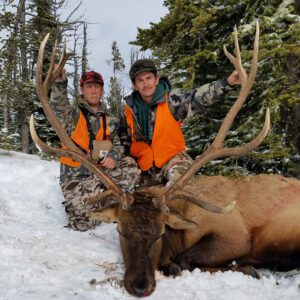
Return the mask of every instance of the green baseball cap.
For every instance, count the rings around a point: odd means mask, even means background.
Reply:
[[[157,73],[157,69],[153,61],[149,59],[142,59],[135,61],[134,64],[133,64],[130,69],[129,74],[131,81],[133,81],[135,77],[139,74],[143,72],[153,72]]]

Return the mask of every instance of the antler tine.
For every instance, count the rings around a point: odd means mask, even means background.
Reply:
[[[216,213],[226,213],[230,211],[235,207],[236,201],[234,201],[228,205],[224,207],[219,207],[212,204],[203,200],[202,200],[197,196],[184,191],[178,191],[178,190],[173,193],[167,198],[165,194],[162,197],[158,198],[153,198],[152,200],[156,208],[161,210],[163,214],[168,215],[170,214],[170,210],[168,205],[172,200],[177,199],[181,199],[192,203],[198,206],[199,207],[211,212]]]
[[[247,74],[244,69],[242,65],[242,61],[239,44],[238,40],[238,36],[237,27],[235,26],[233,34],[234,38],[235,50],[236,60],[236,64],[234,64],[239,74],[241,79],[242,85],[246,82],[247,78]]]
[[[234,36],[234,38],[236,57],[229,52],[228,52],[226,47],[225,45],[223,46],[224,52],[226,56],[234,66],[236,70],[237,70],[242,84],[246,82],[247,78],[247,74],[244,69],[242,65],[242,63],[239,46],[238,40],[238,36],[236,26],[233,34]]]
[[[64,38],[63,48],[58,65],[56,67],[53,72],[53,80],[54,80],[58,77],[59,77],[62,71],[65,64],[68,59],[72,54],[66,52],[66,39]]]
[[[258,135],[252,140],[248,143],[244,144],[241,146],[233,148],[222,148],[222,155],[223,157],[232,156],[239,156],[244,155],[252,151],[261,144],[268,134],[268,133],[270,129],[270,110],[268,107],[265,114],[265,120],[264,125],[262,129]]]
[[[50,61],[49,69],[47,75],[46,79],[45,80],[43,85],[46,93],[48,95],[49,90],[51,82],[53,81],[52,78],[52,73],[54,69],[55,55],[57,47],[57,40],[55,40],[55,45],[54,45]],[[49,37],[49,32],[48,34],[47,41]]]
[[[57,40],[55,40],[55,42],[52,53],[51,57],[50,64],[46,79],[44,83],[44,88],[47,94],[48,94],[49,89],[52,82],[59,77],[63,69],[66,62],[71,55],[71,54],[66,52],[66,41],[64,38],[64,42],[62,51],[59,62],[57,66],[55,66],[55,58],[57,47]],[[47,39],[47,41],[49,37],[49,33]]]
[[[184,191],[175,191],[168,200],[177,199],[182,199],[190,202],[208,211],[216,213],[226,213],[230,211],[235,207],[236,201],[234,201],[228,205],[224,207],[219,207],[207,202],[200,199],[195,195],[188,193]]]
[[[256,23],[256,31],[254,43],[253,52],[252,62],[251,64],[249,76],[249,86],[247,86],[247,89],[250,91],[252,87],[256,76],[257,70],[258,55],[259,49],[259,36],[260,32],[258,20]]]
[[[44,49],[49,37],[49,32],[42,42],[40,46],[37,63],[36,72],[36,84],[37,92],[45,114],[50,123],[58,136],[61,142],[67,147],[75,152],[81,152],[75,145],[65,131],[65,130],[61,123],[52,110],[49,104],[48,97],[48,92],[43,82],[43,71]]]
[[[234,35],[236,49],[236,57],[235,57],[227,51],[225,46],[225,54],[236,67],[242,83],[240,92],[238,98],[226,116],[215,139],[209,148],[201,155],[194,162],[189,168],[174,184],[167,188],[163,197],[167,197],[169,199],[174,192],[182,188],[187,181],[203,166],[210,161],[217,158],[222,157],[243,155],[251,151],[259,145],[267,135],[270,128],[270,114],[269,109],[267,109],[263,128],[257,137],[250,142],[239,147],[233,148],[224,148],[223,145],[224,140],[231,126],[233,121],[246,99],[253,85],[257,70],[259,35],[259,27],[257,21],[252,63],[249,75],[243,73],[244,70],[241,64],[241,60],[236,33]]]

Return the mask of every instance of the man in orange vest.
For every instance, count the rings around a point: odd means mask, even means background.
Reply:
[[[124,149],[114,129],[115,121],[108,117],[101,99],[104,93],[104,80],[100,73],[93,71],[84,72],[81,77],[80,82],[81,94],[73,100],[72,105],[67,98],[67,76],[64,69],[61,75],[52,86],[50,98],[50,104],[53,110],[74,142],[85,154],[89,156],[101,165],[107,174],[126,191],[131,191],[140,181],[140,171],[134,159],[123,155]],[[65,199],[64,203],[68,218],[68,226],[74,229],[83,231],[93,227],[99,223],[98,221],[90,220],[84,205],[84,200],[88,197],[98,194],[104,187],[97,177],[90,173],[85,167],[69,158],[63,156],[60,160],[61,164],[60,173],[60,183]]]
[[[124,112],[119,123],[119,135],[122,143],[127,151],[137,162],[140,168],[143,172],[143,178],[151,178],[161,182],[167,181],[167,185],[173,184],[178,178],[193,162],[192,158],[185,152],[185,141],[180,126],[180,122],[198,112],[203,112],[205,106],[209,106],[221,98],[225,91],[232,89],[232,85],[241,84],[236,70],[227,78],[223,80],[218,80],[195,89],[186,90],[172,89],[169,82],[165,77],[159,77],[156,66],[152,60],[146,59],[142,59],[136,61],[132,66],[129,73],[133,86],[134,90],[130,95],[124,98],[126,104]]]

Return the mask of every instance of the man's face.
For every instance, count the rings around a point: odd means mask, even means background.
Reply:
[[[84,83],[82,87],[81,86],[81,91],[84,98],[90,106],[95,107],[99,105],[100,99],[102,97],[103,93],[103,87],[101,84],[93,82],[89,83]]]
[[[152,72],[144,72],[139,74],[135,77],[135,81],[133,84],[134,89],[139,92],[142,98],[146,103],[150,103],[155,93],[156,87],[159,81],[159,76],[155,76]]]

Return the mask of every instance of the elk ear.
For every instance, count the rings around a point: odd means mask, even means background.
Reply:
[[[196,228],[199,225],[187,219],[177,213],[171,212],[170,214],[166,216],[166,218],[165,223],[171,227],[172,228],[177,230],[192,229]]]
[[[89,217],[92,219],[101,221],[107,223],[112,223],[117,221],[116,214],[116,209],[114,208],[107,208],[100,211],[94,212],[89,213]]]

